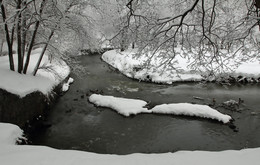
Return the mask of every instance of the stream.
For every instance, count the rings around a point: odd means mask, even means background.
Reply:
[[[244,85],[238,84],[227,86],[217,84],[191,83],[178,83],[171,85],[161,85],[150,83],[140,82],[129,79],[101,60],[99,55],[93,55],[78,57],[82,65],[87,67],[87,71],[85,75],[78,77],[72,74],[75,81],[70,87],[69,91],[59,99],[44,122],[50,126],[31,133],[28,138],[33,145],[43,145],[61,149],[67,149],[80,150],[98,153],[109,154],[153,153],[175,152],[181,150],[197,150],[216,151],[260,147],[260,84],[248,84]],[[140,114],[136,116],[131,116],[127,118],[110,109],[106,108],[96,107],[92,104],[88,102],[88,96],[93,92],[120,97],[140,99],[151,102],[151,106],[166,103],[176,103],[185,102],[203,104],[212,104],[214,98],[216,102],[215,108],[221,112],[233,116],[235,129],[214,120],[192,117],[167,115],[149,114]],[[222,103],[232,99],[237,101],[240,97],[244,102],[235,109],[231,109],[222,106]]]

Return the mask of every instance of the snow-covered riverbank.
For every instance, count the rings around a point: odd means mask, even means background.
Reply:
[[[12,124],[0,123],[0,160],[1,164],[6,165],[34,165],[38,164],[45,165],[86,165],[84,164],[95,165],[142,165],[146,164],[153,165],[170,165],[174,164],[179,165],[226,165],[243,165],[247,164],[254,165],[258,165],[260,161],[260,148],[248,149],[244,149],[239,151],[231,150],[218,152],[196,151],[181,151],[174,153],[150,154],[146,154],[116,155],[108,155],[91,153],[87,152],[68,150],[59,150],[48,147],[42,146],[16,145],[15,146],[15,142],[22,136],[22,130],[18,127]]]
[[[14,123],[20,126],[25,126],[25,124],[41,115],[44,115],[48,111],[59,94],[69,89],[69,85],[73,82],[73,79],[69,79],[69,80],[66,84],[65,79],[69,76],[70,70],[69,66],[62,60],[53,58],[52,60],[49,59],[47,54],[44,55],[39,69],[36,76],[33,76],[32,73],[41,53],[42,49],[39,48],[32,51],[31,57],[28,69],[26,74],[20,74],[16,71],[11,71],[9,68],[9,60],[8,56],[0,56],[0,75],[1,79],[0,84],[0,121],[9,122]],[[14,59],[15,69],[17,69],[17,54],[14,54]]]
[[[163,83],[170,84],[174,82],[196,81],[200,81],[205,80],[213,81],[240,82],[260,82],[260,64],[259,59],[252,59],[249,61],[245,61],[237,66],[234,59],[225,60],[227,66],[233,71],[226,69],[225,72],[227,73],[221,73],[220,71],[216,71],[215,76],[207,76],[211,73],[206,72],[202,67],[198,67],[198,69],[194,69],[192,66],[192,58],[184,57],[181,53],[181,49],[177,49],[179,54],[173,59],[174,66],[172,67],[177,68],[177,72],[169,66],[165,68],[161,63],[163,63],[163,58],[156,53],[150,60],[150,66],[146,68],[142,66],[147,62],[148,58],[144,56],[138,58],[136,57],[137,49],[129,49],[122,52],[119,50],[111,50],[106,52],[102,55],[102,59],[109,64],[121,72],[128,77],[136,79],[142,81],[149,81],[157,83]]]
[[[2,77],[0,84],[0,88],[5,90],[13,94],[23,97],[32,92],[39,91],[46,95],[50,94],[54,87],[63,81],[70,73],[70,69],[68,65],[63,61],[55,59],[51,61],[49,60],[47,55],[43,56],[39,71],[38,71],[36,77],[31,74],[38,60],[42,49],[38,48],[32,52],[30,63],[28,69],[28,74],[20,74],[16,72],[9,70],[9,61],[8,56],[4,56],[0,57],[0,77]],[[17,54],[14,54],[14,61],[16,67],[17,65]]]

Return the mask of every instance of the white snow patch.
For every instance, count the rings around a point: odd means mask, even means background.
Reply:
[[[17,95],[21,97],[23,97],[30,93],[37,91],[39,91],[46,95],[52,90],[54,84],[52,81],[45,77],[38,76],[34,76],[29,74],[27,75],[19,74],[19,73],[8,70],[6,70],[0,69],[0,77],[2,77],[0,83],[0,88],[1,88],[9,92]]]
[[[37,164],[46,165],[84,165],[88,164],[93,165],[93,164],[100,165],[147,165],[145,164],[154,165],[171,165],[173,164],[184,165],[243,165],[247,164],[254,165],[258,165],[260,161],[260,148],[237,150],[230,150],[218,152],[198,151],[181,151],[173,153],[151,154],[140,154],[120,155],[98,154],[87,152],[71,150],[59,150],[48,147],[42,146],[14,145],[14,141],[21,136],[22,130],[15,125],[0,123],[0,160],[1,164],[6,165],[33,165]]]
[[[168,114],[179,115],[194,116],[203,118],[207,118],[217,120],[224,123],[228,123],[232,118],[228,115],[223,114],[212,108],[206,105],[191,104],[187,103],[167,104],[158,105],[153,108],[149,110],[143,107],[147,104],[147,102],[140,100],[122,98],[110,96],[104,96],[96,94],[92,94],[89,98],[89,101],[97,106],[108,107],[112,109],[125,116],[128,116],[132,114],[137,115],[135,114],[142,113],[153,113]]]
[[[70,85],[68,83],[64,83],[62,87],[62,91],[64,92],[68,91]]]
[[[0,88],[8,91],[21,97],[23,97],[32,92],[39,91],[46,95],[50,93],[54,87],[66,78],[70,74],[70,69],[68,65],[63,61],[55,59],[51,61],[49,60],[47,54],[44,55],[40,65],[40,69],[38,71],[36,76],[33,76],[32,73],[36,64],[38,60],[42,49],[38,47],[38,49],[32,51],[30,62],[26,75],[20,74],[16,71],[14,72],[9,69],[9,60],[8,56],[4,56],[0,57],[0,77],[2,77],[0,83]],[[15,68],[17,68],[17,54],[14,54],[14,60]]]
[[[70,84],[74,82],[74,79],[70,77],[71,78],[69,78],[67,83],[69,83]]]
[[[6,123],[0,123],[0,149],[1,151],[1,146],[4,145],[10,145],[17,144],[15,143],[19,140],[18,139],[22,137],[23,133],[23,131],[17,126],[12,124]],[[1,159],[1,154],[0,157]]]
[[[62,89],[63,93],[64,92],[68,91],[70,84],[74,82],[74,79],[70,77],[67,82],[63,84]]]
[[[97,94],[93,94],[89,97],[89,101],[92,103],[93,103],[98,106],[107,107],[112,109],[116,111],[120,114],[126,116],[135,115],[141,113],[152,113],[146,108],[142,108],[148,103],[142,100],[132,99],[120,98],[112,96],[104,96]]]
[[[102,59],[109,64],[115,68],[116,68],[121,72],[128,77],[133,78],[140,80],[146,80],[148,79],[152,81],[152,82],[161,83],[171,84],[172,82],[183,81],[200,81],[203,77],[198,73],[194,73],[193,70],[186,68],[189,64],[187,59],[184,59],[179,56],[175,57],[179,62],[178,64],[177,62],[175,67],[180,69],[184,71],[180,75],[180,73],[173,72],[172,70],[164,70],[164,68],[160,67],[159,68],[159,63],[160,59],[156,58],[156,54],[153,59],[152,57],[151,64],[152,68],[142,68],[142,67],[147,59],[146,57],[136,58],[135,56],[138,50],[136,49],[130,49],[123,52],[120,52],[120,50],[111,50],[106,52],[102,55]]]
[[[234,100],[230,100],[223,102],[224,105],[229,106],[239,105],[239,102],[238,102]]]
[[[166,104],[158,105],[151,109],[154,112],[152,113],[169,114],[180,115],[193,116],[197,116],[197,117],[213,119],[220,121],[224,123],[228,123],[232,118],[228,115],[223,114],[212,108],[206,105],[202,105],[186,103],[178,103],[174,104]]]
[[[139,88],[127,88],[127,91],[130,92],[138,92],[139,90]]]
[[[252,61],[254,62],[249,61],[248,62],[244,62],[240,65],[238,67],[235,71],[235,72],[237,75],[241,75],[245,76],[248,75],[254,77],[259,77],[260,75],[260,62],[258,61]]]
[[[150,67],[148,68],[143,67],[148,58],[143,55],[138,58],[136,57],[137,49],[129,49],[122,52],[119,50],[111,50],[106,52],[102,55],[102,59],[109,64],[121,72],[128,77],[140,80],[146,80],[158,83],[163,83],[170,84],[174,82],[193,81],[200,81],[203,79],[203,75],[208,75],[208,73],[203,66],[199,66],[195,71],[192,67],[193,55],[187,56],[183,55],[181,48],[177,47],[176,50],[177,53],[173,61],[174,63],[168,65],[166,70],[159,61],[166,60],[161,57],[159,52],[152,57],[150,63]],[[228,71],[228,69],[224,69],[227,75],[235,77],[240,76],[251,77],[256,79],[260,77],[260,66],[259,59],[253,59],[249,61],[243,62],[237,67],[235,64],[236,59],[229,59],[227,64],[234,71]],[[215,73],[216,77],[222,77],[222,73],[218,70],[219,73]],[[170,67],[171,65],[178,69],[178,72],[171,68]],[[150,54],[148,51],[148,56],[152,56]],[[214,79],[209,77],[209,80]]]

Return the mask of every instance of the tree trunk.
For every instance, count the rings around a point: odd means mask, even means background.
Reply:
[[[8,27],[6,20],[6,16],[5,9],[4,5],[2,4],[2,0],[0,0],[1,8],[2,17],[3,19],[5,32],[6,38],[8,49],[9,60],[10,70],[14,71],[15,70],[14,67],[13,55],[12,50],[12,43],[10,39]]]
[[[18,0],[17,2],[17,6],[18,18],[16,27],[17,29],[17,33],[16,31],[17,37],[17,47],[18,63],[18,72],[21,73],[22,73],[23,67],[22,52],[22,40],[21,36],[22,38],[21,33],[21,21],[22,17],[20,9],[21,9],[21,0]]]
[[[13,45],[14,36],[15,30],[15,25],[14,23],[11,31],[11,36],[10,41]],[[16,18],[15,17],[15,19],[16,19]]]
[[[28,65],[29,65],[31,52],[35,41],[36,35],[37,34],[40,23],[40,21],[39,19],[36,23],[33,33],[33,35],[32,35],[28,50],[27,52],[26,59],[23,71],[24,75],[25,74],[27,73]],[[44,5],[46,0],[42,0],[42,2],[40,8],[40,17],[43,11]]]
[[[24,59],[25,52],[26,48],[26,38],[27,38],[25,26],[26,26],[26,18],[27,17],[23,16],[22,21],[22,29],[23,27],[22,32],[22,59]]]
[[[260,8],[260,0],[255,0],[255,4],[257,8]]]
[[[4,42],[4,40],[0,38],[0,57],[2,55],[2,51]]]
[[[24,75],[25,73],[26,75],[27,71],[29,65],[31,52],[33,47],[36,36],[40,22],[38,21],[37,20],[34,31],[33,32],[33,33],[29,46],[27,53],[26,59],[23,71]]]
[[[25,65],[24,64],[24,58],[26,46],[26,37],[27,39],[26,31],[26,27],[25,29],[26,25],[26,16],[24,13],[22,16],[22,20],[20,21],[22,21],[21,25],[22,29],[21,34],[22,32],[21,36],[22,34],[21,38],[22,36],[21,47],[22,58],[21,62],[22,60],[22,65]],[[24,1],[23,6],[27,5],[26,4],[26,1]],[[23,66],[21,66],[23,67],[25,66]]]
[[[46,43],[41,53],[37,63],[34,69],[33,75],[35,76],[39,68],[41,62],[44,54],[47,48],[52,37],[54,33],[54,30],[52,30],[51,34],[50,34]]]

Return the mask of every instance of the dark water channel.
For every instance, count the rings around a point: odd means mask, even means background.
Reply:
[[[52,126],[30,135],[30,139],[33,144],[50,146],[56,148],[81,150],[99,153],[112,154],[151,153],[155,153],[174,152],[180,150],[200,150],[217,151],[231,149],[239,149],[255,147],[260,147],[260,84],[255,84],[224,86],[213,84],[185,83],[170,85],[159,85],[135,81],[127,78],[110,67],[100,60],[100,55],[78,57],[87,69],[88,73],[79,78],[74,75],[71,75],[75,80],[70,89],[65,95],[60,98],[58,102],[49,115],[46,122]],[[179,116],[173,116],[150,114],[142,114],[126,118],[107,108],[97,108],[88,102],[88,94],[92,91],[97,89],[104,94],[129,98],[139,98],[147,101],[151,101],[151,105],[166,103],[192,102],[196,103],[205,104],[212,103],[212,99],[215,98],[218,111],[231,115],[234,119],[235,130],[226,125],[214,121],[189,117]],[[218,106],[223,102],[232,99],[237,100],[240,98],[244,99],[244,103],[239,107],[239,111],[233,111]],[[194,99],[194,96],[204,98],[204,100]]]

